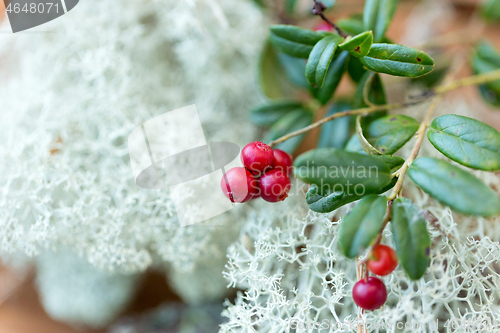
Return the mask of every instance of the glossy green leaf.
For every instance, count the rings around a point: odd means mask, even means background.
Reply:
[[[274,25],[270,27],[270,41],[276,46],[278,50],[295,57],[308,59],[309,55],[316,43],[326,36],[331,34],[324,32],[317,32],[292,25]]]
[[[486,1],[485,1],[481,11],[484,18],[488,21],[492,22],[496,21],[500,21],[500,0],[488,0]]]
[[[373,35],[371,31],[366,31],[351,38],[346,40],[338,46],[339,48],[346,51],[349,51],[351,55],[357,58],[364,57],[369,53],[371,46],[373,42]]]
[[[382,229],[387,207],[387,198],[383,196],[373,195],[368,195],[361,200],[343,219],[340,226],[339,237],[339,245],[344,255],[349,258],[354,258],[360,255],[376,238]]]
[[[407,143],[418,129],[419,123],[413,118],[403,115],[388,115],[379,118],[369,123],[363,130],[364,135],[368,142],[381,153],[390,155],[394,153]]]
[[[392,178],[390,168],[383,162],[369,156],[335,149],[336,148],[318,148],[307,152],[297,157],[294,163],[294,167],[295,176],[306,183],[319,185],[322,192],[330,190],[333,191],[365,193],[375,191],[386,186],[390,183]]]
[[[428,73],[434,68],[434,62],[432,58],[422,51],[408,47],[396,44],[373,44],[367,56],[360,58],[361,63],[369,69],[376,72],[397,76],[410,77],[417,77]]]
[[[445,161],[433,158],[419,158],[413,162],[408,170],[408,174],[413,181],[423,190],[439,201],[456,211],[468,215],[485,216],[485,217],[497,215],[500,211],[500,200],[497,194],[473,175],[466,171]]]
[[[325,37],[316,44],[310,54],[305,69],[305,74],[308,81],[313,87],[322,87],[326,74],[340,42],[342,41],[342,37],[337,34],[332,34]]]
[[[378,159],[388,165],[388,166],[391,170],[392,173],[396,171],[404,164],[405,160],[402,158],[398,156],[392,155],[375,155],[371,156],[377,159]]]
[[[348,61],[347,71],[352,80],[357,83],[361,80],[363,76],[367,71],[362,64],[359,59],[351,56]]]
[[[299,108],[302,108],[303,106],[301,102],[290,100],[282,100],[269,104],[263,105],[250,111],[250,120],[255,124],[262,126],[269,126],[275,123],[282,117],[288,113]]]
[[[446,115],[436,118],[431,124],[427,135],[429,140],[434,146],[439,151],[449,158],[463,165],[476,169],[491,171],[500,170],[500,133],[490,126],[475,119],[456,115]]]
[[[359,108],[368,107],[364,100],[368,100],[371,104],[382,105],[386,104],[386,96],[384,87],[379,75],[370,71],[366,71],[358,84],[357,90],[354,99],[354,108]],[[382,110],[377,112],[371,113],[361,118],[361,126],[365,126],[374,120],[378,118],[387,114],[387,110]]]
[[[383,40],[385,34],[389,26],[396,9],[397,4],[399,0],[366,0],[363,15],[363,19],[365,30],[373,30],[374,42],[379,42]]]
[[[311,124],[314,115],[309,111],[304,109],[297,109],[288,113],[284,116],[271,127],[264,140],[265,142],[269,142],[289,133],[302,128]],[[302,141],[305,135],[299,135],[277,145],[274,148],[280,149],[292,154]]]
[[[321,126],[321,129],[317,146],[319,148],[327,148],[331,147],[340,149],[344,148],[349,138],[350,124],[350,116],[341,117],[328,122]],[[349,103],[343,102],[337,102],[332,105],[325,116],[329,116],[334,114],[348,110],[351,108]]]
[[[394,177],[388,185],[378,190],[364,193],[347,192],[327,190],[323,191],[315,184],[311,185],[306,195],[306,202],[311,210],[321,213],[327,213],[332,211],[347,204],[361,199],[367,195],[372,194],[381,194],[389,190],[394,187],[398,179]]]
[[[495,70],[500,69],[500,53],[488,42],[484,41],[478,44],[471,58],[471,64],[475,74],[480,74],[489,72]],[[484,85],[479,86],[481,94],[482,94],[486,101],[496,106],[500,106],[500,80],[490,82]]]
[[[429,264],[430,260],[431,240],[427,230],[426,222],[420,212],[418,207],[414,205],[412,201],[406,198],[399,198],[394,200],[392,208],[391,223],[396,252],[400,263],[403,267],[409,277],[413,280],[420,279],[424,274]]]
[[[376,148],[365,138],[362,127],[362,120],[363,116],[359,114],[356,118],[356,132],[357,136],[362,148],[367,154],[372,155],[382,155],[382,152],[381,152]]]
[[[322,88],[317,88],[311,87],[311,91],[313,95],[322,105],[326,105],[333,96],[336,89],[346,69],[349,56],[348,51],[338,53],[334,58],[328,70]]]

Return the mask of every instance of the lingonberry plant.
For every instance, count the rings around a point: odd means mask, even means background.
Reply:
[[[487,41],[478,37],[470,54],[470,64],[474,75],[460,79],[455,78],[463,54],[456,55],[456,61],[436,72],[433,58],[424,51],[394,43],[385,35],[397,6],[398,0],[366,0],[363,13],[334,23],[324,14],[328,6],[313,0],[312,14],[320,16],[322,20],[311,30],[293,25],[273,25],[270,30],[270,37],[261,60],[261,86],[272,102],[252,111],[251,118],[254,123],[270,128],[265,139],[269,146],[293,153],[302,141],[306,132],[322,126],[317,146],[297,157],[294,163],[294,176],[310,185],[305,199],[311,210],[321,213],[328,213],[352,202],[360,200],[342,220],[340,226],[339,245],[346,258],[355,259],[361,273],[352,293],[355,303],[364,310],[375,310],[385,303],[387,293],[383,282],[375,277],[369,277],[369,271],[380,276],[391,274],[399,262],[410,279],[417,280],[424,275],[429,264],[431,243],[426,222],[435,220],[432,214],[417,207],[409,198],[403,197],[402,188],[407,175],[422,190],[438,201],[459,213],[475,216],[490,217],[500,213],[500,200],[494,191],[465,169],[469,168],[493,172],[500,170],[500,133],[490,126],[472,118],[450,114],[431,119],[445,93],[464,86],[477,85],[486,102],[500,107],[500,53]],[[409,97],[407,102],[388,105],[381,74],[410,78],[424,87],[419,94]],[[356,86],[356,93],[348,101],[335,98],[336,87],[346,74]],[[388,114],[389,111],[425,103],[428,107],[422,121],[401,114]],[[460,167],[443,159],[425,157],[417,158],[423,142],[426,137],[435,148],[449,159],[465,167]],[[500,0],[489,0],[483,15],[490,20],[499,19]],[[380,244],[383,231],[390,222],[395,249]],[[288,187],[269,172],[260,178],[261,186],[266,188],[273,183]],[[413,136],[415,142],[406,158],[395,155]],[[270,201],[266,194],[263,198]]]

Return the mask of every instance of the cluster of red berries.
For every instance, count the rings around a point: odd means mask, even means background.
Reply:
[[[353,299],[356,304],[363,309],[368,310],[375,310],[381,307],[386,302],[387,296],[387,291],[383,282],[378,277],[368,277],[357,282],[354,287],[352,293]],[[398,264],[397,256],[395,252],[391,247],[384,245],[377,245],[374,249],[367,263],[367,268],[373,273],[382,276],[388,275],[395,269]]]
[[[272,149],[267,145],[261,142],[256,141],[248,144],[242,149],[241,156],[241,161],[245,167],[236,167],[229,170],[225,173],[221,180],[221,188],[225,196],[233,202],[240,203],[260,197],[269,202],[276,202],[284,200],[287,196],[291,186],[291,182],[289,176],[292,171],[292,159],[290,155],[283,151],[278,149]]]

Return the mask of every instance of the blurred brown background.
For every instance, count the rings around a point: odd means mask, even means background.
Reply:
[[[16,273],[0,266],[0,333],[61,333],[84,332],[104,332],[105,330],[97,331],[79,327],[72,327],[54,320],[47,316],[40,304],[34,283],[33,272]],[[164,277],[158,273],[150,272],[146,277],[131,306],[124,315],[130,315],[142,313],[157,306],[165,301],[179,300],[177,296],[169,290]],[[450,31],[460,31],[465,27],[480,0],[453,0],[448,2],[453,4],[456,13],[446,29]],[[407,31],[408,27],[407,17],[419,1],[408,0],[401,1],[388,33],[389,37],[396,42],[400,39],[401,35]],[[477,117],[500,130],[500,112],[493,111],[485,105],[484,109],[478,110]],[[342,7],[341,13],[343,17],[350,12],[361,12],[365,1],[351,0],[338,0],[337,4]],[[500,49],[500,25],[487,27],[484,34]],[[455,93],[463,98],[478,99],[478,93],[475,88],[464,88]],[[3,0],[0,3],[0,21],[4,14],[5,8]],[[331,14],[332,19],[336,18],[335,12]],[[416,25],[414,29],[420,29]]]

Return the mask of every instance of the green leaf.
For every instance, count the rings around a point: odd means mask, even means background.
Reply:
[[[287,77],[287,75],[278,57],[278,54],[272,44],[268,41],[265,45],[260,58],[259,67],[259,82],[263,93],[268,97],[272,99],[280,98],[284,98],[295,95],[294,87],[290,83]]]
[[[288,113],[284,116],[271,127],[264,140],[265,142],[269,142],[289,133],[302,128],[311,124],[314,115],[309,111],[305,109],[297,109]],[[275,146],[275,148],[280,149],[292,154],[302,141],[305,135],[303,134],[289,139]]]
[[[362,33],[366,30],[362,19],[362,15],[354,15],[349,18],[341,19],[336,22],[337,26],[343,31],[349,34],[353,35],[357,35]]]
[[[341,149],[343,149],[349,138],[349,134],[350,116],[341,117],[328,122],[322,125],[317,146],[319,148],[326,148],[331,147]],[[332,105],[329,109],[325,117],[341,112],[345,111],[350,109],[350,104],[345,102],[337,102]]]
[[[362,194],[375,191],[386,186],[390,183],[392,178],[390,168],[383,162],[369,156],[335,149],[336,148],[318,148],[307,152],[297,157],[294,163],[294,167],[295,176],[306,183],[319,185],[322,192],[330,190],[333,191],[351,192]]]
[[[340,191],[323,191],[315,184],[311,185],[306,195],[306,202],[311,210],[321,213],[327,213],[332,211],[347,204],[361,199],[367,195],[372,194],[381,194],[389,190],[394,187],[398,179],[394,177],[388,185],[378,190],[360,194],[356,194],[354,191],[349,193]]]
[[[356,117],[356,132],[357,136],[362,148],[367,154],[372,155],[382,155],[382,152],[381,152],[370,143],[365,137],[363,133],[362,125],[361,124],[363,116],[361,114]]]
[[[320,88],[323,84],[326,74],[339,44],[342,40],[342,37],[337,34],[332,34],[325,37],[318,42],[310,53],[305,70],[305,74],[308,81],[312,86]]]
[[[413,181],[423,190],[439,201],[457,211],[467,215],[483,216],[487,217],[497,215],[500,211],[500,200],[497,194],[491,189],[471,174],[464,170],[445,161],[433,158],[419,158],[413,162],[408,170],[408,174]]]
[[[303,106],[301,102],[290,100],[284,100],[280,101],[274,102],[273,103],[261,106],[250,111],[250,120],[255,124],[262,126],[269,126],[275,123],[282,117],[288,113],[299,108],[302,108]]]
[[[415,133],[419,127],[419,123],[413,118],[403,115],[387,115],[374,120],[367,125],[367,127],[363,128],[363,133],[368,142],[378,151],[382,154],[390,155],[394,153],[407,143]]]
[[[305,77],[304,73],[306,64],[304,60],[299,58],[293,57],[289,55],[282,52],[277,52],[277,56],[280,63],[284,70],[286,77],[290,82],[299,87],[308,89],[310,86]]]
[[[500,0],[489,0],[484,3],[484,4],[481,12],[483,17],[489,22],[500,21]]]
[[[393,16],[397,6],[398,0],[366,0],[363,15],[363,19],[365,30],[373,30],[374,41],[378,42],[382,41],[388,28]]]
[[[315,44],[321,40],[321,39],[330,34],[326,32],[317,32],[291,25],[274,25],[270,27],[270,41],[276,46],[278,50],[295,57],[307,59]]]
[[[343,219],[340,226],[339,237],[339,245],[344,255],[349,258],[354,258],[360,255],[376,238],[382,229],[387,207],[387,198],[382,196],[374,195],[368,195],[359,202],[357,206],[352,209]]]
[[[294,13],[296,7],[297,1],[298,0],[285,0],[285,7],[286,13],[290,15]]]
[[[475,119],[456,115],[446,115],[436,118],[431,124],[427,135],[429,140],[434,146],[439,151],[449,158],[463,165],[476,169],[491,171],[500,170],[500,133],[490,126]]]
[[[481,74],[500,69],[500,54],[489,42],[481,41],[476,48],[471,58],[471,64],[475,74]],[[486,101],[496,106],[500,106],[500,80],[490,82],[484,85],[479,86],[481,94],[482,94]]]
[[[360,58],[361,63],[369,69],[376,72],[397,76],[410,77],[417,77],[428,73],[434,68],[434,62],[432,58],[422,51],[408,47],[396,44],[373,44],[367,56]]]
[[[415,280],[420,279],[424,274],[430,262],[430,256],[431,240],[427,230],[426,223],[417,206],[414,205],[411,200],[404,198],[396,198],[393,203],[391,221],[394,242],[397,254],[400,262],[410,279]]]
[[[377,159],[378,159],[388,165],[388,166],[391,170],[391,174],[392,173],[397,170],[404,164],[405,160],[402,158],[398,156],[390,155],[373,155],[371,156]]]
[[[358,84],[356,93],[354,99],[354,104],[353,102],[355,108],[361,108],[369,106],[365,102],[366,99],[372,104],[378,105],[382,105],[386,104],[386,96],[384,87],[379,75],[370,71],[366,71]],[[382,110],[377,112],[371,113],[365,116],[361,120],[361,126],[365,126],[375,119],[376,119],[387,114],[387,110]]]
[[[358,134],[353,134],[347,143],[344,149],[345,151],[358,153],[361,154],[367,154],[364,150],[361,144],[357,135]],[[377,155],[373,155],[371,156],[375,156]]]
[[[423,88],[428,89],[435,87],[443,81],[445,76],[449,69],[449,64],[451,61],[447,59],[450,62],[441,61],[440,64],[435,66],[433,70],[429,73],[419,77],[409,79],[412,84],[417,85]]]
[[[349,51],[351,55],[357,58],[364,57],[369,53],[373,40],[373,35],[371,31],[367,31],[348,39],[338,46],[339,48],[346,51]]]
[[[322,88],[317,88],[311,87],[311,91],[313,95],[322,105],[326,105],[333,96],[336,89],[341,79],[344,72],[345,72],[347,63],[349,56],[348,52],[344,51],[339,53],[334,58],[328,70]]]
[[[373,75],[373,72],[366,71],[358,84],[356,94],[354,100],[354,107],[357,108],[367,107],[368,106],[365,102],[363,97],[365,88],[365,85],[369,84],[368,92],[367,96],[369,101],[373,104],[379,105],[383,105],[387,103],[385,91],[380,75],[376,74]],[[384,112],[378,112],[378,116],[385,114]]]
[[[363,76],[367,71],[362,64],[359,59],[354,57],[350,57],[348,61],[348,65],[347,70],[352,80],[357,83],[361,80]]]

